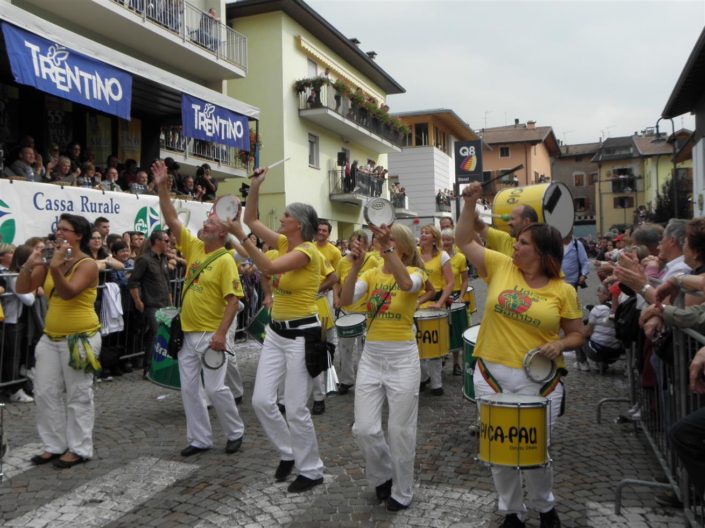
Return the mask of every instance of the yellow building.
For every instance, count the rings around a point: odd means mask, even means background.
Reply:
[[[301,0],[245,0],[227,5],[227,23],[247,37],[250,57],[247,78],[228,82],[227,92],[247,100],[261,108],[262,145],[260,163],[263,167],[282,158],[291,158],[288,162],[273,169],[264,186],[260,206],[261,219],[274,229],[287,204],[299,201],[313,205],[319,216],[330,220],[333,225],[332,238],[344,238],[363,223],[363,206],[370,197],[380,194],[388,198],[387,185],[379,186],[380,178],[359,170],[355,183],[346,178],[345,163],[365,167],[370,162],[386,167],[386,153],[400,151],[403,135],[398,122],[390,117],[384,103],[388,94],[404,93],[404,89],[373,60],[373,52],[365,53],[352,39],[348,39]]]

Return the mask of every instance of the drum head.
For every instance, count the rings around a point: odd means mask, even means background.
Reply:
[[[383,198],[373,198],[367,202],[364,211],[364,217],[368,223],[377,226],[384,224],[388,226],[392,225],[395,219],[395,215],[394,208],[391,202]]]
[[[479,333],[480,325],[474,325],[469,328],[463,332],[463,340],[469,343],[476,344],[477,342],[477,338]]]
[[[211,369],[218,369],[224,364],[225,360],[225,351],[216,351],[210,348],[207,348],[202,357],[202,362],[205,367]]]
[[[336,321],[336,326],[341,327],[351,327],[366,323],[366,316],[363,314],[347,314],[339,317]]]
[[[478,400],[482,402],[486,402],[488,404],[501,406],[505,405],[510,406],[516,406],[517,404],[542,406],[546,404],[548,400],[544,397],[536,395],[536,396],[529,395],[513,394],[500,393],[491,395],[479,397]]]
[[[226,195],[217,199],[213,206],[213,213],[223,222],[234,219],[238,214],[240,207],[240,202],[237,197],[230,195]]]
[[[539,383],[544,383],[551,379],[555,374],[556,368],[554,362],[541,354],[538,349],[530,350],[525,357],[523,365],[526,375],[533,381]]]
[[[415,312],[414,315],[414,319],[435,319],[446,318],[449,316],[445,310],[427,309],[423,309]]]
[[[457,302],[453,302],[450,307],[450,312],[462,310],[464,311],[466,308],[464,303]]]
[[[558,229],[564,239],[570,232],[573,227],[575,214],[573,198],[569,189],[562,183],[555,182],[550,184],[543,197],[542,204],[544,222]]]

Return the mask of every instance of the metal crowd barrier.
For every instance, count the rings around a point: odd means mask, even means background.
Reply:
[[[673,425],[691,413],[705,406],[705,397],[692,393],[689,388],[689,365],[697,351],[705,344],[705,336],[689,329],[673,328],[673,365],[663,362],[662,373],[658,373],[653,387],[644,387],[637,365],[639,356],[635,343],[627,355],[627,363],[632,399],[623,401],[640,402],[641,417],[633,423],[643,434],[654,453],[667,478],[668,483],[635,479],[624,479],[618,483],[615,496],[615,513],[620,514],[623,488],[627,486],[643,486],[671,491],[683,504],[683,512],[690,527],[705,527],[705,503],[702,492],[697,493],[691,482],[687,471],[671,444],[669,432]],[[602,400],[598,406],[598,424],[600,419],[600,406],[608,400]]]

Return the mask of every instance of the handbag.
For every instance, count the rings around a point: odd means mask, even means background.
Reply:
[[[183,346],[184,334],[180,320],[180,313],[173,317],[170,326],[169,340],[167,346],[167,354],[172,358],[177,360],[179,352]],[[228,253],[226,249],[221,248],[203,262],[185,282],[182,291],[180,304],[182,305],[186,293],[195,280],[205,268],[218,258]]]

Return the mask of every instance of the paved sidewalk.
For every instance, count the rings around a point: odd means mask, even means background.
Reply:
[[[32,404],[7,404],[4,423],[11,448],[4,467],[7,478],[0,486],[0,518],[4,526],[51,527],[163,527],[362,526],[401,526],[476,527],[495,526],[500,518],[494,514],[495,498],[489,470],[474,461],[476,444],[468,429],[478,413],[462,396],[463,377],[453,377],[448,363],[444,372],[445,396],[435,397],[427,391],[420,395],[415,498],[410,509],[395,514],[387,513],[366,484],[362,456],[351,434],[354,394],[329,397],[325,414],[313,417],[326,470],[325,484],[305,494],[287,494],[286,483],[276,484],[272,476],[278,461],[249,404],[259,348],[251,342],[238,348],[238,358],[245,380],[246,396],[240,409],[247,428],[241,452],[233,455],[224,454],[225,441],[211,412],[217,444],[213,450],[184,460],[178,453],[185,445],[185,423],[179,393],[150,384],[135,373],[96,386],[95,459],[68,470],[29,466],[25,460],[39,449]],[[654,502],[654,491],[647,488],[626,488],[623,499],[623,516],[614,515],[614,485],[622,478],[652,479],[661,475],[660,467],[644,441],[631,425],[617,425],[612,422],[625,407],[615,404],[605,406],[602,425],[595,425],[596,403],[603,397],[628,394],[621,361],[604,374],[571,371],[566,380],[568,406],[555,431],[551,453],[555,466],[555,492],[564,526],[621,527],[684,527],[681,511],[661,508]],[[485,296],[482,284],[474,280],[480,305]],[[528,526],[538,527],[538,514],[532,513]],[[594,293],[587,290],[583,300],[589,302]]]

